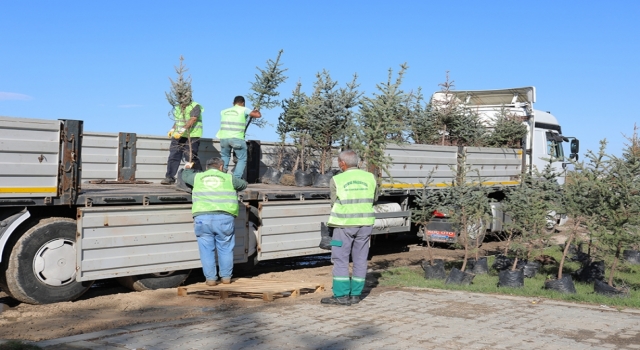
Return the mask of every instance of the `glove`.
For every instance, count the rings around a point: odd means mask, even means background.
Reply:
[[[179,139],[183,136],[182,135],[186,130],[185,128],[181,128],[179,129],[173,133],[173,138],[178,139]]]
[[[173,128],[169,130],[167,134],[169,138],[172,138],[173,136],[173,134],[175,130],[174,128]]]

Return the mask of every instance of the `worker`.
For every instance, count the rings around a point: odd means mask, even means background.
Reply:
[[[221,156],[224,162],[223,172],[227,172],[231,156],[232,148],[236,155],[237,160],[233,174],[235,178],[242,178],[247,162],[247,146],[245,141],[246,117],[257,118],[261,118],[261,113],[257,110],[251,110],[245,107],[245,100],[243,96],[236,96],[233,102],[234,106],[230,108],[221,111],[221,126],[216,136],[220,139],[221,151]]]
[[[173,113],[174,117],[174,124],[168,133],[168,137],[171,138],[170,151],[167,163],[167,171],[164,178],[160,183],[164,185],[170,185],[175,183],[175,177],[183,157],[186,156],[188,162],[193,162],[193,169],[199,171],[203,170],[198,157],[198,150],[203,131],[202,115],[205,109],[195,101],[188,106],[182,112],[180,106],[176,106]]]
[[[330,180],[330,197],[332,207],[327,225],[333,228],[333,235],[331,243],[331,257],[333,264],[333,296],[321,299],[322,304],[342,305],[346,306],[359,303],[365,283],[370,238],[375,220],[373,205],[377,197],[377,186],[375,177],[370,173],[357,168],[359,161],[358,155],[353,150],[347,150],[340,153],[338,157],[338,165],[343,172]],[[349,276],[349,264],[350,256],[353,262],[352,277]]]
[[[191,167],[191,162],[186,165],[182,175],[184,182],[192,186],[192,214],[194,218],[194,229],[198,244],[203,271],[208,286],[215,286],[218,282],[218,275],[216,267],[216,249],[220,269],[219,274],[223,284],[231,283],[231,279],[233,268],[233,251],[235,244],[235,220],[239,212],[239,206],[237,192],[245,189],[247,185],[245,181],[223,172],[223,161],[219,158],[210,158],[206,164],[206,171],[196,173]]]

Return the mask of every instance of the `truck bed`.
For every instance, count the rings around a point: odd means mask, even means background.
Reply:
[[[79,194],[77,203],[85,206],[116,204],[158,204],[191,203],[191,194],[178,189],[174,186],[155,184],[101,184],[83,183]],[[244,201],[294,200],[328,199],[330,195],[329,188],[300,187],[265,184],[249,184],[247,189],[239,192],[240,198]]]

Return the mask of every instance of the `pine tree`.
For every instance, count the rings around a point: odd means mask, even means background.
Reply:
[[[406,63],[401,65],[397,78],[393,82],[393,70],[389,69],[387,82],[376,85],[378,93],[374,93],[372,97],[363,97],[360,101],[360,110],[356,117],[357,135],[358,140],[356,149],[371,170],[379,177],[382,171],[388,174],[388,166],[391,162],[390,158],[383,153],[388,143],[401,143],[405,141],[404,133],[406,120],[410,113],[409,108],[412,97],[400,88],[405,73],[408,68]]]
[[[434,120],[441,135],[440,144],[443,145],[472,146],[479,146],[485,133],[484,125],[481,123],[479,115],[474,111],[468,108],[464,107],[454,93],[455,84],[453,80],[450,80],[449,73],[447,70],[445,82],[439,84],[441,90],[431,101],[432,107],[435,111],[434,116]]]
[[[440,139],[439,129],[438,128],[436,111],[431,102],[425,103],[424,98],[420,89],[418,89],[410,109],[408,130],[408,136],[416,144],[437,144]]]
[[[188,70],[183,63],[184,59],[181,54],[180,59],[180,65],[174,68],[178,76],[176,80],[169,78],[171,85],[170,92],[165,92],[166,99],[172,107],[169,113],[169,115],[174,122],[177,118],[182,118],[183,125],[191,118],[184,113],[185,109],[193,102],[192,95],[192,89],[191,84],[192,80],[190,75],[185,77],[185,75]],[[192,162],[192,148],[190,135],[187,133],[189,152],[189,162]],[[176,107],[178,107],[181,113],[179,117],[175,115]]]
[[[452,223],[459,233],[459,243],[463,246],[465,251],[463,264],[460,270],[464,272],[469,256],[470,250],[475,250],[477,259],[477,250],[485,233],[487,223],[490,222],[491,212],[489,193],[489,189],[483,185],[484,180],[477,171],[472,169],[466,162],[466,158],[464,155],[458,158],[457,175],[451,186],[443,192],[443,200],[445,211],[449,213]]]
[[[609,275],[608,284],[613,287],[613,280],[624,248],[640,242],[640,182],[637,176],[640,164],[634,162],[628,155],[633,154],[632,144],[624,152],[627,156],[621,158],[603,153],[606,146],[606,140],[602,140],[599,154],[600,164],[598,176],[593,178],[589,193],[591,201],[594,204],[590,212],[590,222],[599,243],[599,247],[605,250],[612,259]]]
[[[337,88],[338,82],[333,80],[328,71],[324,70],[316,75],[317,79],[314,85],[314,92],[308,100],[308,114],[310,130],[310,134],[313,141],[313,147],[320,152],[320,173],[324,174],[331,165],[332,157],[332,147],[336,141],[344,141],[348,135],[352,135],[354,131],[352,118],[353,114],[352,108],[356,106],[360,95],[357,82],[357,75],[354,75],[353,80],[347,84],[345,88]]]
[[[508,109],[502,106],[495,115],[492,131],[485,137],[484,144],[489,147],[502,147],[517,148],[521,147],[523,140],[527,133],[527,128],[525,124],[523,124],[521,118],[515,115],[509,113]]]
[[[280,101],[276,98],[280,95],[277,89],[280,84],[286,81],[287,77],[282,74],[288,69],[281,69],[282,64],[280,60],[283,50],[280,50],[275,61],[270,59],[267,62],[267,67],[264,69],[257,67],[259,74],[255,74],[255,80],[251,85],[252,92],[247,96],[252,105],[253,109],[257,110],[264,109],[270,109],[280,105]],[[245,131],[252,123],[261,128],[269,123],[264,118],[248,118]]]
[[[304,170],[305,161],[305,156],[304,151],[308,142],[309,128],[309,123],[307,109],[307,97],[305,93],[300,90],[302,85],[299,81],[293,92],[291,97],[284,100],[282,105],[283,111],[280,116],[277,129],[283,148],[287,133],[290,133],[294,141],[296,148],[296,159],[292,171],[295,173],[302,159],[302,170]],[[277,163],[279,168],[282,162],[282,156],[283,152],[281,152]]]

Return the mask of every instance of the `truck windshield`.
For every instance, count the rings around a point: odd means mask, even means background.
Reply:
[[[562,142],[555,141],[556,137],[557,139],[557,134],[552,133],[547,131],[546,135],[547,147],[547,154],[552,157],[555,158],[563,159],[564,158],[564,154],[562,144]]]

